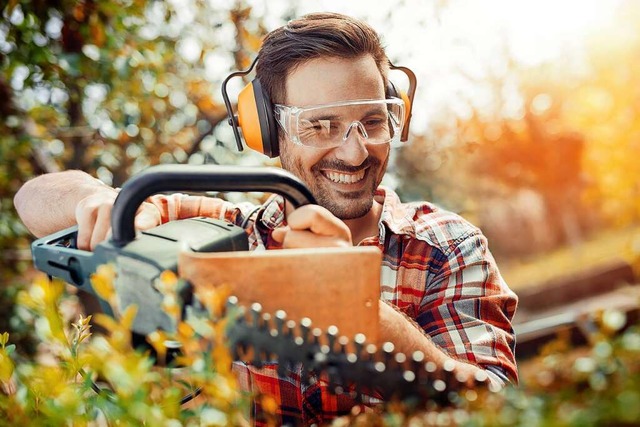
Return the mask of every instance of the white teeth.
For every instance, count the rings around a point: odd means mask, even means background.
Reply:
[[[335,183],[355,183],[363,179],[365,174],[364,169],[354,174],[350,174],[330,172],[329,171],[325,172],[325,176]]]

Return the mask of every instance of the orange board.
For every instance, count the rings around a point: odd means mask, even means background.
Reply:
[[[381,252],[373,247],[289,249],[263,251],[208,253],[182,252],[179,256],[179,275],[193,284],[196,294],[201,289],[212,286],[227,285],[240,302],[248,307],[254,302],[260,302],[264,312],[273,314],[278,310],[285,310],[288,319],[299,320],[305,317],[311,318],[312,326],[326,330],[331,325],[337,326],[339,334],[351,339],[358,333],[363,333],[369,342],[377,342],[379,332],[378,305],[380,286]]]

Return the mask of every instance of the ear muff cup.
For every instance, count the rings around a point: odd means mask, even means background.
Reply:
[[[393,83],[389,79],[387,86],[386,93],[386,97],[389,98],[393,97],[402,99],[404,103],[404,120],[403,127],[408,127],[411,115],[411,109],[412,105],[411,101],[409,97],[406,93],[402,91],[398,91]]]
[[[273,106],[268,96],[264,90],[258,78],[256,78],[241,90],[238,99],[237,108],[238,124],[242,131],[245,142],[249,147],[272,158],[279,156],[279,147],[277,123],[273,113]]]

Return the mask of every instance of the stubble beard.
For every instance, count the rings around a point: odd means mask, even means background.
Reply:
[[[281,159],[282,167],[302,180],[309,188],[319,205],[325,208],[338,218],[344,220],[356,219],[364,216],[372,209],[374,194],[381,181],[388,161],[388,156],[383,165],[377,158],[369,156],[361,166],[356,168],[334,161],[321,161],[312,166],[309,172],[304,170],[301,160],[297,158],[291,159],[287,152],[281,152]],[[364,167],[368,168],[364,179],[370,179],[371,185],[357,192],[340,192],[332,188],[320,170],[329,169],[351,173]],[[375,174],[375,178],[371,179],[370,174]]]

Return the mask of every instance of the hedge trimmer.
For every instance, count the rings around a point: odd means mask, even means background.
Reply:
[[[201,261],[209,266],[208,272],[232,269],[237,255],[258,264],[260,257],[247,258],[248,239],[244,229],[223,220],[201,217],[172,221],[136,234],[134,220],[137,209],[146,198],[160,192],[250,191],[273,192],[283,196],[296,208],[316,201],[301,180],[281,169],[210,166],[165,165],[150,168],[125,183],[114,204],[111,218],[112,238],[99,244],[93,252],[76,249],[77,228],[73,227],[37,240],[32,245],[34,263],[37,268],[51,276],[60,278],[81,290],[97,295],[89,279],[99,265],[113,263],[117,272],[115,290],[122,308],[136,303],[139,312],[133,323],[134,342],[144,342],[144,337],[157,330],[171,331],[174,326],[171,318],[161,309],[162,293],[154,286],[163,271],[185,272],[186,284],[180,292],[185,308],[197,309],[198,301],[193,296],[193,284],[189,279],[197,276],[198,264],[182,256],[202,257]],[[330,251],[265,251],[265,257],[277,252],[277,258],[269,258],[261,276],[255,282],[236,285],[238,293],[228,299],[229,313],[236,313],[228,329],[228,340],[234,356],[259,367],[266,361],[277,360],[279,372],[284,376],[288,367],[301,364],[304,373],[326,380],[333,393],[347,393],[359,399],[364,393],[385,398],[395,397],[450,402],[458,398],[457,392],[475,383],[488,381],[484,374],[473,379],[457,378],[453,372],[453,364],[441,366],[427,360],[420,351],[410,355],[395,352],[392,343],[377,344],[363,334],[349,329],[349,322],[335,325],[326,322],[340,318],[341,300],[327,301],[322,311],[312,320],[305,316],[305,302],[295,295],[272,306],[269,295],[288,293],[281,290],[255,294],[257,283],[278,265],[287,265],[287,258],[295,259],[300,271],[310,270],[305,260],[332,256]],[[377,333],[377,313],[378,283],[364,283],[366,287],[358,304],[365,321],[362,325],[370,328],[369,338]],[[372,248],[353,248],[353,252],[374,263],[367,271],[379,272],[379,256]],[[309,288],[310,283],[298,283],[296,271],[292,269],[290,287]],[[225,252],[234,252],[212,271],[211,264],[218,255]],[[341,251],[334,260],[347,259],[350,252]],[[111,313],[111,305],[101,300],[103,311]],[[330,275],[332,266],[322,266]],[[277,267],[280,273],[287,268]]]

